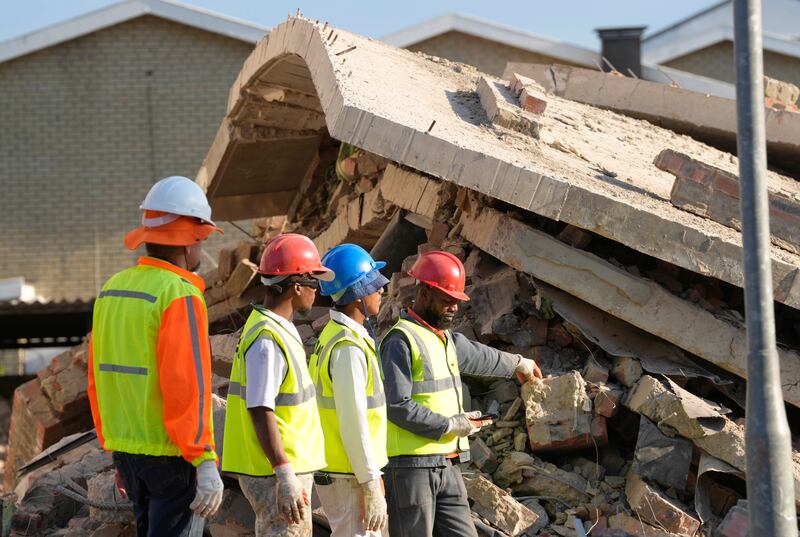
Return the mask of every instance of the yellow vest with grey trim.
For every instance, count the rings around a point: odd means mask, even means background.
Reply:
[[[410,347],[411,361],[412,399],[418,404],[438,414],[448,417],[464,412],[462,402],[462,388],[456,352],[452,337],[448,330],[446,343],[430,330],[411,321],[401,318],[389,331],[399,330],[405,335]],[[470,448],[467,440],[448,433],[437,441],[411,432],[389,421],[387,429],[387,444],[388,456],[448,454],[466,451]]]
[[[310,360],[309,369],[316,386],[317,400],[325,442],[326,472],[352,474],[353,469],[343,444],[341,429],[336,410],[330,360],[334,349],[346,345],[352,345],[360,348],[366,357],[367,373],[366,393],[367,419],[373,460],[382,468],[388,463],[386,444],[387,423],[385,398],[381,371],[374,346],[350,328],[331,319],[323,330]]]
[[[305,359],[305,351],[302,342],[263,312],[262,308],[255,306],[245,325],[234,357],[228,394],[223,445],[222,471],[257,476],[274,475],[274,471],[260,444],[246,404],[247,379],[246,374],[246,352],[255,341],[262,337],[272,338],[281,349],[286,361],[287,370],[276,397],[274,412],[284,450],[295,473],[306,473],[319,470],[325,467],[324,443],[315,396],[315,391]]]
[[[212,424],[212,408],[204,408],[202,365],[200,353],[200,337],[206,337],[205,327],[199,326],[192,301],[194,296],[204,302],[203,294],[199,289],[174,272],[150,265],[139,265],[117,273],[106,282],[95,301],[93,316],[92,350],[93,354],[93,374],[105,450],[156,456],[181,456],[181,451],[168,436],[164,423],[164,406],[159,375],[157,354],[158,336],[164,311],[176,300],[185,300],[187,304],[188,325],[194,353],[194,374],[197,378],[200,394],[197,439],[202,434],[205,424]],[[214,460],[216,455],[210,446],[206,446],[205,453],[191,462],[196,465],[205,460]]]

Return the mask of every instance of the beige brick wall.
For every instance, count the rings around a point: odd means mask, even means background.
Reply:
[[[411,51],[418,51],[471,65],[486,73],[498,76],[502,75],[507,62],[550,63],[572,64],[554,58],[454,31],[451,31],[408,47]]]
[[[131,264],[139,254],[125,250],[121,239],[140,219],[138,205],[155,179],[176,174],[194,177],[224,114],[228,90],[253,45],[153,17],[145,16],[35,53],[0,64],[0,278],[22,275],[41,294],[52,299],[91,298],[109,275]],[[243,236],[234,230],[225,237],[235,240]]]
[[[672,60],[666,64],[667,66],[728,82],[735,83],[734,49],[732,42],[723,42]],[[767,51],[764,54],[764,71],[767,76],[800,85],[800,59]]]

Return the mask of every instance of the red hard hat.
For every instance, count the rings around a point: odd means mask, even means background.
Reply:
[[[409,271],[409,275],[426,284],[439,289],[449,296],[459,300],[466,301],[470,300],[469,296],[464,293],[465,285],[465,268],[459,259],[453,254],[442,251],[434,251],[421,254]]]
[[[328,281],[334,277],[333,272],[321,264],[319,252],[313,242],[307,237],[301,234],[287,233],[276,236],[267,243],[261,259],[258,273],[268,276],[304,274],[308,273],[318,279]]]

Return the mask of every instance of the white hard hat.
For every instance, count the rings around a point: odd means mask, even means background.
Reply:
[[[153,185],[141,205],[139,209],[159,211],[177,215],[195,217],[200,219],[209,224],[214,225],[211,219],[211,208],[203,191],[195,182],[188,178],[180,176],[170,176],[159,181]]]

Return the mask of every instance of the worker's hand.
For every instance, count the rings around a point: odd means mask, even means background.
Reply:
[[[385,527],[388,521],[387,506],[382,478],[377,478],[361,484],[362,498],[363,518],[364,526],[367,531],[380,531]]]
[[[515,373],[520,382],[523,383],[537,379],[542,379],[543,377],[542,372],[534,360],[520,357],[520,361],[515,370]]]
[[[310,501],[309,496],[302,483],[293,471],[290,463],[285,463],[273,468],[277,479],[276,490],[276,495],[279,511],[285,520],[291,524],[301,524],[306,515],[305,510],[310,508]]]
[[[190,509],[200,516],[207,518],[213,515],[217,510],[222,502],[223,490],[223,484],[216,466],[216,461],[210,460],[205,460],[197,467],[196,484],[196,493],[193,501],[190,506]]]
[[[477,419],[482,415],[482,411],[473,411],[465,413],[458,414],[448,418],[448,425],[445,434],[453,434],[460,437],[468,436],[479,431],[484,426],[490,423],[492,420],[486,420],[478,421]]]

